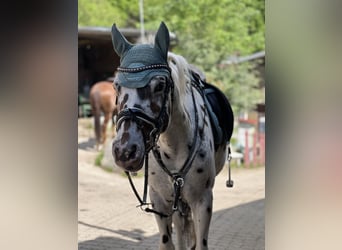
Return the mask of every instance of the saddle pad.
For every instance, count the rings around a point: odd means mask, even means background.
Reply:
[[[204,85],[205,85],[204,92],[207,99],[213,112],[217,119],[219,124],[219,127],[222,131],[222,138],[218,138],[218,141],[214,144],[221,144],[225,142],[229,142],[233,133],[234,119],[233,111],[229,102],[225,95],[216,87],[210,84],[205,82]],[[216,120],[212,116],[211,114],[211,120]]]
[[[208,110],[212,127],[214,138],[215,146],[226,142],[226,143],[230,141],[233,132],[234,122],[234,115],[230,104],[228,100],[222,91],[215,86],[204,81],[200,79],[198,75],[193,72],[193,77],[196,82],[202,84],[203,94],[204,92],[204,97]]]

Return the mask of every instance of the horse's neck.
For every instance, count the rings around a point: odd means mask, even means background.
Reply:
[[[191,126],[190,118],[188,114],[192,114],[190,110],[184,111],[186,110],[181,109],[179,105],[173,105],[172,112],[170,118],[170,123],[166,131],[160,135],[160,138],[158,143],[160,147],[161,151],[165,152],[169,156],[175,159],[182,161],[187,157],[189,145],[193,139],[193,132]]]

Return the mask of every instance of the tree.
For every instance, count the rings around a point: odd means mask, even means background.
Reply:
[[[189,62],[198,66],[205,72],[209,81],[223,90],[231,102],[235,113],[246,112],[252,110],[258,102],[262,101],[262,92],[258,89],[259,81],[259,77],[255,69],[255,63],[246,62],[244,63],[227,67],[220,67],[222,61],[226,60],[230,55],[245,55],[260,51],[265,49],[264,40],[264,0],[185,0],[171,1],[165,0],[160,3],[160,0],[147,0],[145,3],[145,27],[152,29],[158,26],[160,20],[164,20],[172,31],[176,33],[178,41],[178,45],[175,49],[176,52],[184,56]],[[162,10],[159,6],[163,6]]]
[[[261,102],[263,97],[262,93],[259,88],[259,84],[260,80],[257,73],[255,69],[257,64],[253,63],[248,63],[244,63],[227,65],[219,67],[212,67],[214,68],[208,72],[207,77],[210,82],[215,82],[218,87],[223,91],[228,98],[232,105],[233,110],[235,114],[243,113],[254,109],[256,104]]]
[[[264,39],[265,7],[264,0],[148,0],[144,0],[144,10],[145,30],[156,30],[161,21],[165,22],[171,31],[176,34],[178,42],[173,52],[181,54],[191,63],[201,68],[207,75],[209,80],[223,90],[230,99],[233,107],[237,112],[250,110],[260,99],[260,91],[256,88],[258,77],[253,69],[253,64],[245,63],[231,67],[219,67],[222,61],[233,55],[246,55],[265,49]],[[98,0],[94,1],[86,0],[79,0],[79,19],[81,24],[99,25],[111,27],[113,21],[122,27],[139,28],[139,0]]]
[[[78,0],[78,26],[94,26],[111,27],[114,21],[121,26],[125,26],[127,22],[123,21],[127,18],[125,13],[121,12],[110,4],[109,0]]]

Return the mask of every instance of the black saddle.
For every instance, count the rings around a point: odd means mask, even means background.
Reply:
[[[200,78],[198,74],[192,71],[192,78],[196,85],[200,87],[203,97],[207,107],[210,118],[214,138],[215,148],[224,143],[228,143],[230,140],[233,132],[234,122],[234,115],[230,104],[227,98],[222,91],[215,86],[207,82]]]

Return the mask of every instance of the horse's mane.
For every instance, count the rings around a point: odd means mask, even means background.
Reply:
[[[171,76],[173,80],[174,84],[174,92],[175,90],[174,97],[174,104],[179,105],[179,110],[183,113],[185,113],[185,103],[186,89],[188,84],[190,84],[190,78],[189,65],[185,58],[179,55],[169,52],[168,55],[168,62],[169,66],[171,69]]]

